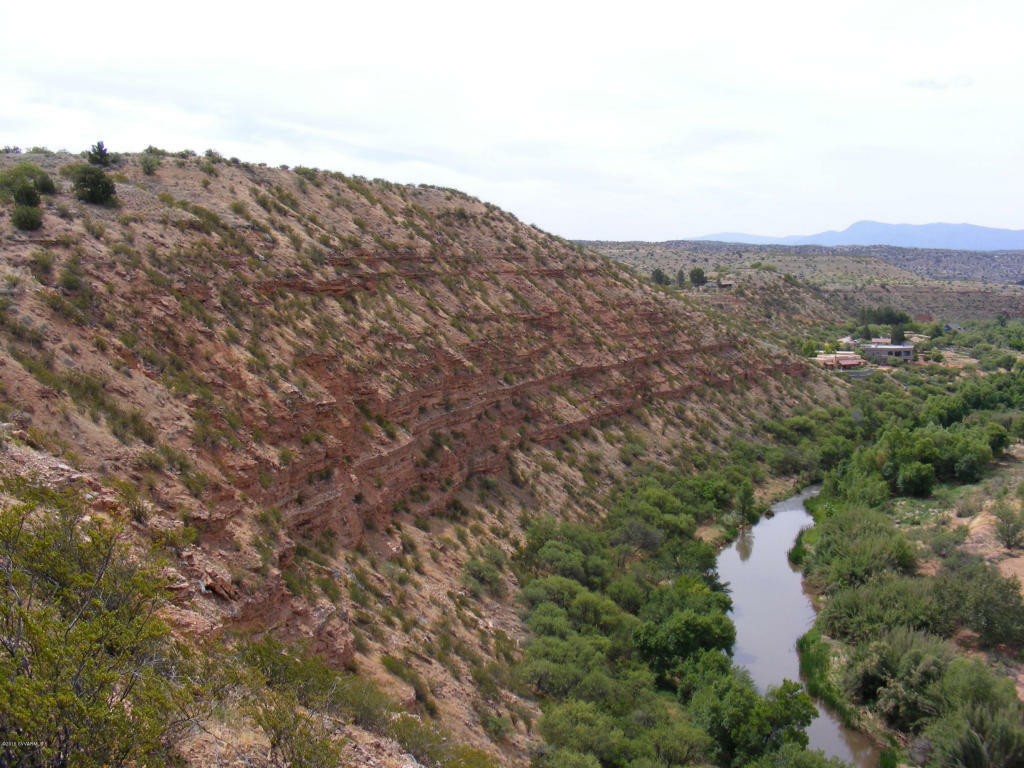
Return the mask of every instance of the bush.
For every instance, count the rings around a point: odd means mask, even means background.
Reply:
[[[43,170],[33,163],[23,162],[13,168],[0,174],[0,198],[5,200],[13,197],[17,203],[31,205],[39,205],[39,194],[51,194],[55,192],[56,188],[52,178]],[[32,202],[24,202],[18,199],[20,195],[25,196]]]
[[[0,748],[0,765],[73,765],[91,768],[108,765],[169,765],[175,761],[164,745],[186,699],[185,689],[175,687],[176,657],[165,628],[153,618],[159,602],[159,578],[129,554],[114,531],[86,518],[78,496],[41,487],[20,478],[0,480],[1,492],[22,502],[0,509],[0,558],[5,576],[0,591],[0,633],[6,647],[0,658],[0,733],[11,735]],[[38,742],[40,746],[30,752],[16,746],[18,741]]]
[[[884,717],[891,726],[906,732],[918,732],[939,709],[941,701],[937,687],[953,658],[952,649],[942,641],[926,634],[903,629],[897,629],[884,634],[877,641],[856,648],[846,673],[846,683],[855,700],[868,705]]]
[[[47,250],[37,249],[30,255],[29,267],[36,279],[42,282],[47,282],[52,271],[54,260],[53,254]]]
[[[160,166],[160,158],[151,154],[143,154],[139,161],[139,164],[142,170],[145,175],[153,175]]]
[[[35,206],[21,205],[16,205],[11,216],[11,220],[14,227],[20,230],[38,230],[42,225],[42,213],[41,209]]]
[[[829,600],[820,613],[820,626],[830,637],[853,642],[865,642],[877,637],[880,633],[897,626],[926,631],[941,635],[950,635],[954,629],[953,619],[946,607],[936,598],[932,580],[908,576],[882,576],[862,585],[839,590]]]
[[[994,512],[997,519],[995,530],[998,539],[1007,549],[1014,549],[1020,547],[1024,536],[1024,516],[1019,512],[1014,511],[1006,507],[1000,507]]]
[[[292,696],[277,693],[269,697],[261,697],[252,709],[254,719],[267,736],[270,743],[270,757],[272,765],[284,768],[295,765],[307,768],[332,768],[339,763],[340,757],[338,748],[330,739],[329,733],[320,720],[314,715],[303,712],[299,709],[298,701]]]
[[[465,563],[464,581],[474,593],[479,594],[481,587],[494,597],[501,597],[505,591],[505,587],[498,569],[493,563],[474,558],[472,558]]]
[[[86,202],[94,204],[105,204],[110,202],[116,194],[116,188],[113,180],[104,173],[100,168],[89,165],[79,164],[65,167],[60,171],[69,177],[72,181],[76,197]]]
[[[29,184],[25,184],[16,188],[13,193],[13,198],[16,205],[34,207],[40,205],[40,196],[35,187]]]
[[[974,768],[988,768],[992,766],[1018,766],[1024,764],[1024,727],[1021,723],[1020,703],[1015,702],[1002,709],[981,705],[970,706],[946,716],[932,725],[925,734],[933,754],[929,765]]]
[[[1003,643],[1016,644],[1024,632],[1024,604],[1017,579],[1003,576],[999,570],[978,558],[959,555],[947,560],[945,569],[938,576],[934,594],[942,607],[952,617],[979,634],[983,645],[990,647]]]

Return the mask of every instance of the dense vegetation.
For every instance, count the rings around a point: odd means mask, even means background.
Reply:
[[[936,368],[900,371],[891,378],[872,377],[856,392],[851,413],[864,444],[826,474],[822,492],[810,505],[819,524],[802,536],[791,556],[803,564],[808,580],[828,598],[814,629],[800,644],[805,671],[812,679],[812,689],[853,719],[858,706],[877,716],[892,732],[906,735],[910,759],[928,767],[1018,765],[1024,758],[1024,713],[1011,683],[979,660],[963,657],[949,641],[966,630],[982,648],[1018,648],[1024,635],[1024,607],[1018,581],[1002,576],[996,567],[956,547],[966,530],[898,526],[896,496],[929,496],[938,482],[971,483],[980,479],[990,464],[1021,431],[1020,407],[1024,400],[1024,377],[1018,372],[958,377],[957,372]],[[1020,522],[1003,499],[1008,529]],[[847,648],[835,659],[829,643]],[[924,560],[934,564],[926,574],[917,569]]]
[[[693,536],[698,522],[714,515],[755,515],[748,482],[730,482],[732,475],[743,474],[742,464],[725,471],[688,477],[648,471],[619,494],[600,527],[548,520],[533,522],[517,558],[528,625],[534,635],[516,671],[519,681],[542,699],[545,711],[538,727],[547,744],[535,762],[545,768],[576,766],[647,768],[711,763],[724,766],[827,766],[837,764],[807,750],[804,729],[814,716],[813,706],[799,684],[789,681],[761,696],[746,672],[732,665],[730,656],[736,633],[727,613],[732,603],[717,578],[714,548]]]
[[[805,750],[803,731],[812,713],[799,687],[788,683],[759,697],[747,675],[728,660],[735,634],[727,615],[731,602],[717,580],[712,548],[692,536],[699,522],[717,521],[728,530],[758,517],[750,487],[768,472],[823,480],[823,492],[813,504],[819,525],[802,537],[794,552],[810,582],[829,598],[816,627],[803,641],[801,650],[813,690],[854,722],[858,706],[873,712],[894,732],[907,736],[908,757],[921,765],[1016,765],[1024,755],[1022,711],[1011,683],[980,660],[964,658],[949,641],[959,633],[970,632],[982,648],[1017,647],[1024,636],[1024,610],[1018,582],[956,547],[963,534],[945,530],[906,534],[887,511],[895,499],[927,497],[942,484],[975,483],[1023,432],[1024,376],[1014,370],[983,375],[931,366],[875,374],[852,384],[850,407],[798,411],[788,418],[761,422],[751,441],[732,438],[725,467],[690,477],[643,468],[616,495],[600,528],[547,520],[533,523],[517,560],[528,624],[535,636],[518,668],[519,677],[545,704],[540,730],[548,746],[536,759],[539,766],[635,766],[710,763],[721,765],[816,765],[824,759]],[[1024,519],[1003,502],[998,535],[1010,545],[1021,543]],[[841,668],[832,664],[832,642],[848,646]],[[939,561],[933,576],[917,574],[923,560]],[[980,332],[990,338],[1008,326],[996,323]]]

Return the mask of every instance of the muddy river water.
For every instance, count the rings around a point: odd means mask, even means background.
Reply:
[[[818,490],[812,488],[772,506],[774,516],[764,518],[751,529],[744,530],[736,541],[718,557],[718,567],[721,581],[729,584],[733,605],[732,618],[736,626],[735,663],[748,669],[758,689],[763,693],[768,686],[780,684],[784,679],[800,680],[796,640],[810,628],[816,613],[804,589],[800,573],[789,564],[787,555],[800,529],[813,523],[802,502]],[[879,751],[867,737],[844,727],[838,717],[817,701],[818,716],[808,729],[810,748],[823,750],[827,755],[841,758],[861,768],[878,768]]]

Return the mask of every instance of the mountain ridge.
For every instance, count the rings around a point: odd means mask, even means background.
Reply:
[[[856,245],[864,246],[885,245],[900,247],[987,251],[1017,250],[1024,248],[1024,230],[986,227],[967,223],[892,224],[869,220],[860,220],[843,230],[829,230],[810,235],[798,235],[774,237],[732,232],[716,233],[699,237],[694,240],[760,245],[810,245],[833,246]]]

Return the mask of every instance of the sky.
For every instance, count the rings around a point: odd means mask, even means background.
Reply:
[[[391,2],[261,2],[91,3],[56,1],[0,29],[0,144],[81,151],[101,139],[112,151],[138,151],[150,144],[170,150],[208,148],[252,162],[309,166],[395,181],[456,187],[551,232],[573,239],[662,240],[733,231],[778,236],[841,229],[862,218],[897,223],[962,222],[1024,230],[1020,179],[1024,170],[1024,4],[1016,0],[935,0],[646,2]]]

